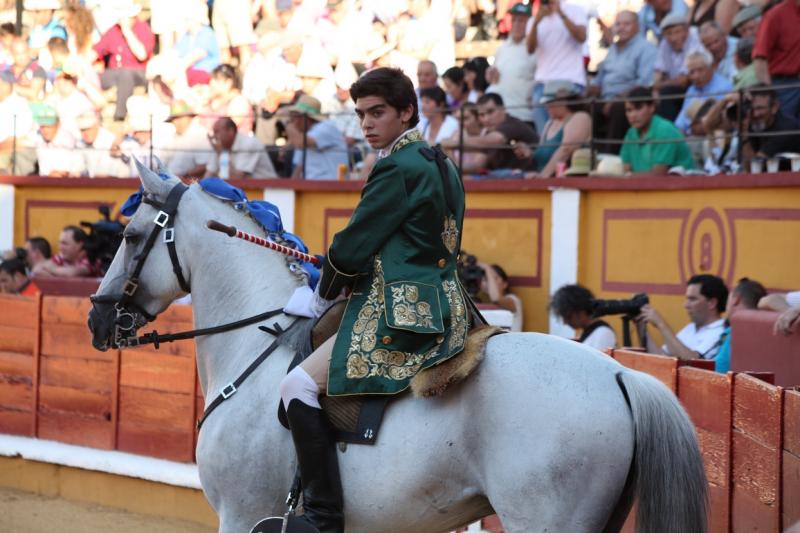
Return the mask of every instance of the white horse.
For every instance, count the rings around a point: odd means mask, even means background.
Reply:
[[[576,343],[543,334],[523,333],[499,335],[489,341],[486,357],[472,376],[440,398],[419,399],[404,393],[389,406],[376,445],[351,445],[339,453],[347,532],[442,532],[496,511],[508,532],[594,532],[619,530],[636,496],[640,531],[692,533],[706,530],[706,485],[702,461],[692,425],[672,393],[652,377],[625,368],[603,354]],[[285,497],[295,471],[295,456],[290,434],[277,420],[278,386],[293,355],[283,346],[273,353],[226,402],[210,415],[200,433],[196,454],[203,491],[219,517],[221,533],[247,531],[264,516],[283,514]],[[180,267],[192,290],[195,327],[213,327],[282,306],[302,281],[289,267],[285,256],[206,230],[206,220],[215,219],[253,233],[262,233],[252,219],[192,185],[180,201],[173,231]],[[271,336],[253,326],[196,339],[199,377],[207,405],[273,341]],[[101,350],[109,348],[115,312],[109,301],[120,294],[159,212],[151,203],[142,204],[125,231],[125,239],[99,289],[90,320],[94,345]],[[166,245],[158,238],[141,271],[138,289],[129,302],[142,326],[142,316],[159,314],[183,293],[174,274]],[[163,202],[178,179],[165,180],[145,169],[139,169],[147,197]],[[291,317],[281,316],[276,320],[286,327]]]

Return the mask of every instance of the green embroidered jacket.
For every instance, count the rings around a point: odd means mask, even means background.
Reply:
[[[452,162],[446,160],[447,180],[443,178],[436,163],[423,156],[419,148],[429,148],[417,130],[411,130],[398,140],[389,155],[377,162],[362,191],[361,198],[346,228],[336,234],[329,249],[320,284],[320,295],[333,299],[344,286],[352,289],[331,358],[327,390],[329,396],[360,394],[395,394],[405,389],[414,375],[422,369],[444,361],[463,350],[468,328],[466,303],[457,276],[456,263],[460,245],[465,199],[463,184]],[[449,188],[450,207],[447,202],[445,188]]]

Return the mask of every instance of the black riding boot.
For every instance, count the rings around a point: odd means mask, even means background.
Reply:
[[[304,516],[322,533],[344,533],[343,497],[337,456],[335,446],[327,418],[321,409],[309,406],[296,399],[291,401],[286,411],[298,459],[302,485]]]

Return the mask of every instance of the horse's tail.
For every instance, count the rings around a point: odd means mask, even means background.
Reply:
[[[617,374],[617,380],[631,408],[635,432],[635,446],[633,470],[635,477],[635,495],[638,501],[636,528],[638,533],[668,532],[703,533],[707,532],[707,486],[703,462],[692,423],[673,393],[660,382],[647,374],[625,370]]]

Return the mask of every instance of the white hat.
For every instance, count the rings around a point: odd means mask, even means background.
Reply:
[[[156,120],[150,120],[153,114],[152,107],[148,98],[143,95],[133,95],[126,100],[127,120],[127,126],[129,131],[149,131],[155,124]]]
[[[302,54],[298,60],[296,72],[298,77],[317,78],[324,79],[330,77],[333,72],[328,54],[324,49],[321,44],[312,42],[304,45]]]
[[[99,124],[99,121],[97,115],[94,111],[86,111],[77,117],[76,121],[78,128],[82,130],[90,128],[95,126]]]
[[[29,11],[46,10],[57,10],[62,8],[61,0],[25,0],[23,5],[24,9]]]
[[[358,78],[357,72],[352,63],[348,60],[342,59],[340,58],[334,71],[334,77],[336,85],[341,89],[348,90],[352,84],[356,82]]]
[[[606,154],[599,155],[600,161],[598,162],[596,170],[590,173],[591,176],[616,177],[625,177],[624,163],[620,157],[616,155]]]

